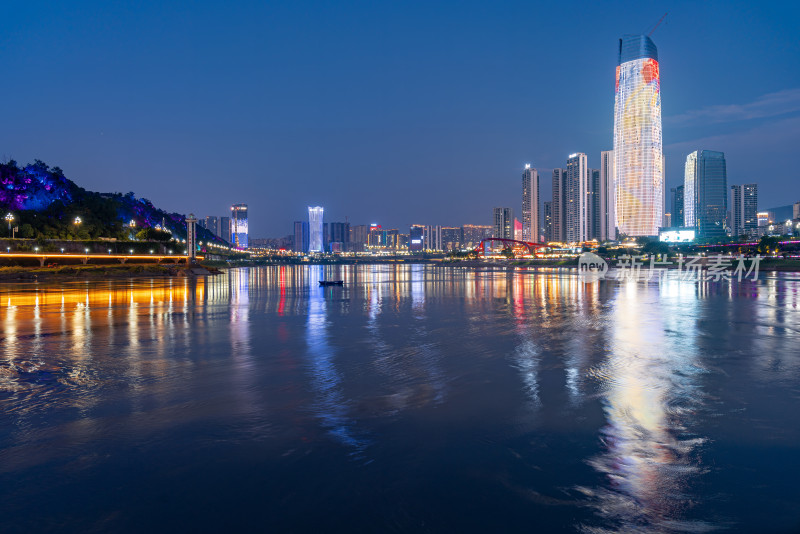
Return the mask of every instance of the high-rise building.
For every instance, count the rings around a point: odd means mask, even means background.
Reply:
[[[248,247],[248,209],[247,204],[236,204],[231,207],[232,241],[235,247],[245,249]]]
[[[494,227],[485,225],[464,225],[461,227],[463,239],[462,245],[466,248],[475,248],[482,240],[493,237]]]
[[[350,227],[350,250],[354,252],[362,252],[364,251],[368,241],[369,230],[369,226],[365,225],[355,225]]]
[[[616,240],[615,199],[615,188],[614,181],[615,177],[614,166],[614,151],[601,151],[601,163],[599,181],[599,189],[597,193],[599,202],[600,220],[600,226],[598,240],[603,241]]]
[[[616,225],[620,233],[630,236],[656,236],[662,223],[664,208],[664,163],[662,145],[660,78],[657,49],[652,40],[645,35],[625,35],[619,42],[619,59],[616,74],[614,135]]]
[[[601,201],[602,189],[599,169],[587,169],[588,181],[588,188],[586,197],[587,203],[586,212],[588,221],[587,224],[587,238],[591,240],[596,240],[601,241],[601,221],[602,217],[601,208]]]
[[[508,239],[514,239],[514,228],[513,224],[514,218],[512,208],[504,207],[496,207],[493,209],[494,237]]]
[[[574,243],[586,241],[588,237],[588,220],[587,203],[588,179],[587,156],[582,153],[575,153],[570,155],[567,161],[566,176],[564,183],[564,238],[566,242]]]
[[[324,252],[323,214],[324,210],[323,207],[318,206],[314,207],[308,206],[309,228],[309,252]]]
[[[410,226],[409,237],[409,243],[408,245],[409,251],[415,252],[419,252],[423,250],[424,246],[424,237],[425,227],[422,225],[418,225],[414,224]]]
[[[800,219],[800,202],[797,202],[793,204],[793,219],[795,220]]]
[[[684,227],[684,192],[685,186],[681,185],[670,190],[671,196],[671,226],[678,227]]]
[[[563,242],[566,240],[565,233],[565,192],[566,170],[555,167],[552,174],[552,189],[553,193],[552,206],[552,241]]]
[[[206,216],[205,221],[205,227],[217,236],[222,238],[228,240],[221,232],[220,227],[220,218],[216,216]]]
[[[345,251],[349,250],[350,240],[350,226],[349,222],[332,222],[330,225],[330,232],[329,243],[340,251]]]
[[[293,251],[299,253],[307,253],[309,249],[309,226],[307,221],[294,221],[294,234]]]
[[[726,236],[726,222],[728,189],[727,184],[725,156],[722,152],[702,150],[693,152],[687,156],[685,167],[684,196],[684,222],[686,227],[697,227],[697,236],[703,238],[718,238]]]
[[[553,201],[543,202],[543,230],[544,244],[555,240],[553,237]]]
[[[429,225],[424,227],[424,232],[423,236],[424,240],[424,248],[427,250],[434,250],[436,251],[443,250],[442,239],[442,227],[437,225],[433,226]]]
[[[522,176],[522,241],[529,241],[537,242],[540,238],[539,233],[539,180],[538,171],[530,165],[526,163]]]
[[[219,218],[219,236],[226,241],[233,244],[232,234],[231,227],[231,218],[223,216]]]
[[[461,246],[463,240],[462,229],[459,227],[442,227],[441,232],[442,238],[441,238],[443,249],[444,251],[458,250]]]
[[[758,227],[757,212],[757,184],[731,185],[731,230],[733,236],[746,235],[753,234]]]

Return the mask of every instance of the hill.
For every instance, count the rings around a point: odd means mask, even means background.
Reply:
[[[133,239],[136,233],[142,230],[163,226],[179,239],[186,239],[185,215],[157,209],[148,199],[136,197],[134,193],[99,193],[85,190],[64,176],[63,171],[57,167],[51,167],[39,160],[22,167],[12,160],[0,166],[0,217],[10,212],[14,217],[13,225],[20,227],[17,237],[71,240],[80,239],[115,238],[119,240]],[[199,241],[212,241],[222,244],[228,244],[205,229],[197,227],[197,237]]]

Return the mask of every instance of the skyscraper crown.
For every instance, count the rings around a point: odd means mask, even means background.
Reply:
[[[645,35],[625,35],[619,41],[619,64],[638,59],[645,58],[651,58],[658,61],[657,48],[651,39]]]

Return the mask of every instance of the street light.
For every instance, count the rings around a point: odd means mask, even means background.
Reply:
[[[9,212],[5,217],[5,219],[8,223],[9,235],[11,235],[11,223],[14,219],[14,218],[13,214]]]
[[[78,216],[76,216],[74,220],[74,224],[79,225],[82,223],[82,219]]]

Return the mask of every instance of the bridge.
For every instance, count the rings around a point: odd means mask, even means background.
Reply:
[[[97,261],[102,260],[102,263],[107,263],[111,260],[124,264],[128,261],[135,262],[153,262],[159,264],[162,262],[172,262],[176,264],[183,262],[188,262],[188,255],[171,254],[167,255],[159,254],[108,254],[88,253],[84,254],[72,253],[61,253],[41,252],[27,253],[8,252],[6,253],[0,253],[0,259],[33,259],[38,260],[41,267],[43,267],[50,262],[62,264],[66,261],[73,263],[79,262],[85,265],[91,260]]]
[[[526,249],[530,255],[534,255],[537,249],[547,247],[546,244],[532,242],[528,242],[504,238],[487,238],[480,241],[474,250],[480,256],[486,257],[486,242],[499,242],[503,244],[505,248],[511,248],[516,253]]]

